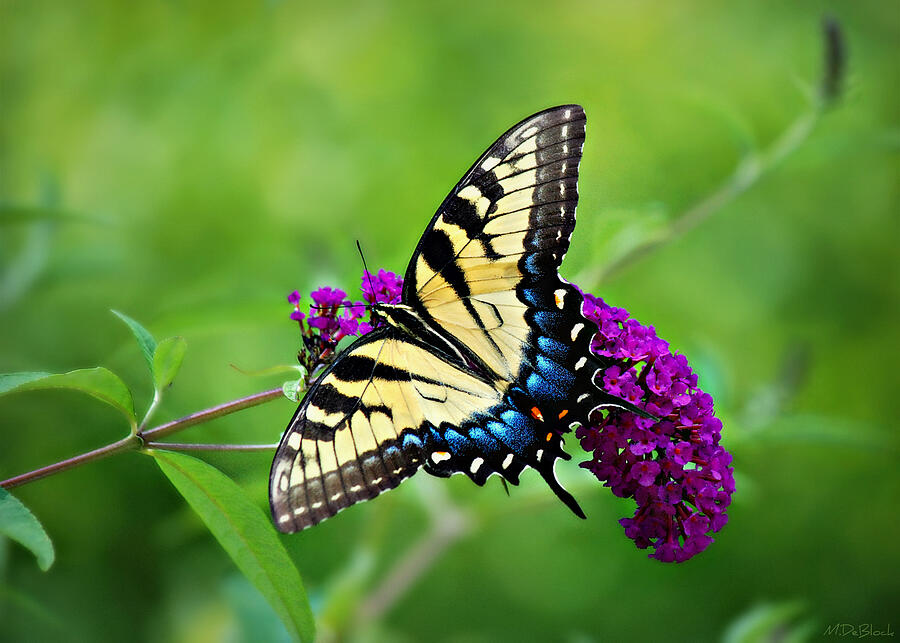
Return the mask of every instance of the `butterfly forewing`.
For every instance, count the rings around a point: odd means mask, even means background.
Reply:
[[[568,248],[570,235],[574,228],[577,199],[577,178],[585,131],[585,114],[579,106],[568,105],[541,112],[514,126],[486,151],[443,202],[419,243],[407,269],[403,300],[419,309],[425,317],[471,350],[500,381],[512,382],[519,372],[531,326],[526,315],[531,304],[520,290],[531,286],[552,292],[560,287],[557,269]]]

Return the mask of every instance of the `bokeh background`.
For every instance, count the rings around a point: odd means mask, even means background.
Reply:
[[[181,334],[190,344],[185,365],[156,419],[162,421],[279,384],[280,379],[241,373],[293,361],[299,339],[284,295],[328,283],[357,293],[361,268],[354,241],[360,239],[371,266],[401,270],[433,210],[460,175],[493,139],[520,118],[550,105],[579,101],[588,111],[578,228],[562,274],[635,315],[688,356],[724,422],[723,444],[734,453],[738,484],[728,524],[705,553],[682,565],[661,564],[635,549],[616,521],[633,510],[572,463],[560,463],[561,475],[590,516],[576,521],[533,473],[507,495],[498,483],[479,489],[461,477],[439,482],[421,474],[396,491],[284,541],[302,573],[323,633],[363,640],[561,641],[818,639],[833,622],[900,628],[900,489],[896,409],[900,273],[898,261],[900,11],[890,2],[527,2],[523,3],[55,2],[1,1],[0,10],[0,371],[66,370],[102,364],[124,375],[143,410],[151,392],[137,347],[110,307],[143,322],[158,338]],[[0,542],[0,640],[284,640],[276,618],[148,457],[128,453],[23,487],[15,492],[41,519],[56,545],[58,560],[45,574],[19,546]],[[13,475],[118,439],[128,428],[114,411],[76,393],[36,392],[0,398],[0,478]],[[845,93],[796,150],[689,232],[601,280],[602,269],[719,189],[740,161],[768,148],[809,106],[822,72],[821,18],[827,11],[842,24],[849,52]],[[185,432],[179,439],[209,442],[276,442],[295,406],[284,399]],[[241,483],[264,507],[270,453],[204,456]],[[413,572],[397,565],[425,552]]]

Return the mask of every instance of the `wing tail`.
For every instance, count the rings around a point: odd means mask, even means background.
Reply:
[[[547,467],[541,467],[539,471],[543,478],[551,489],[564,504],[571,509],[574,514],[580,518],[587,519],[585,514],[575,499],[561,484],[558,480],[555,473],[555,460]]]

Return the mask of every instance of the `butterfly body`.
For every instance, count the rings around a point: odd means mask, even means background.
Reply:
[[[391,489],[420,469],[440,477],[462,472],[481,486],[494,473],[516,485],[525,467],[536,468],[554,492],[579,516],[585,517],[573,497],[560,486],[553,471],[556,459],[568,459],[561,436],[598,406],[635,407],[600,390],[594,378],[605,362],[589,350],[596,327],[581,314],[582,294],[557,274],[574,228],[578,168],[584,136],[584,113],[579,106],[567,105],[534,114],[503,134],[471,168],[438,209],[419,242],[405,273],[401,304],[374,304],[373,315],[385,324],[352,343],[313,384],[290,423],[277,452],[270,477],[270,501],[276,526],[287,533],[314,525],[346,507]]]

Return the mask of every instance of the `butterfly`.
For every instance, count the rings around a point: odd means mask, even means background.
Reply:
[[[295,532],[321,522],[345,508],[390,490],[421,469],[440,478],[462,472],[480,486],[494,473],[514,485],[527,467],[537,470],[556,495],[579,517],[586,517],[574,498],[558,483],[553,466],[558,459],[569,460],[561,436],[599,407],[619,407],[647,416],[631,404],[604,392],[594,380],[608,364],[589,350],[597,326],[582,315],[582,293],[557,274],[575,225],[578,174],[585,134],[585,113],[579,105],[564,105],[538,112],[512,127],[487,149],[446,197],[428,225],[407,264],[400,304],[373,303],[372,314],[383,325],[354,341],[312,384],[291,420],[274,457],[270,477],[270,507],[275,524],[281,532]]]

